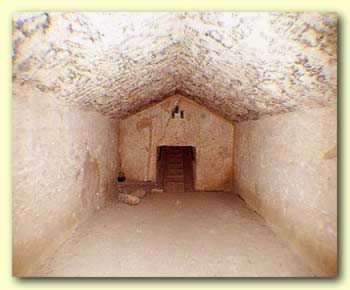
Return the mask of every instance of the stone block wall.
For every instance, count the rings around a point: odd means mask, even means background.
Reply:
[[[270,117],[255,121],[250,121],[238,123],[235,128],[234,189],[248,204],[261,214],[277,233],[291,244],[294,249],[308,261],[318,275],[325,276],[334,276],[337,271],[337,117],[336,106],[326,108],[307,110]]]
[[[51,253],[58,245],[64,241],[74,228],[87,218],[91,213],[104,206],[105,200],[111,193],[115,186],[114,179],[117,174],[117,148],[118,122],[95,112],[83,111],[76,107],[67,106],[60,103],[50,94],[40,94],[27,85],[21,86],[15,85],[13,93],[12,145],[13,241],[13,274],[17,276],[27,276],[40,263],[41,259]]]
[[[195,190],[230,190],[232,186],[233,138],[234,127],[232,123],[217,115],[211,112],[207,109],[188,99],[180,95],[175,95],[158,104],[121,121],[120,124],[119,149],[121,168],[129,179],[156,181],[156,172],[157,146],[194,146],[196,149],[196,165]],[[177,104],[184,113],[184,119],[176,118],[172,119],[172,111]]]

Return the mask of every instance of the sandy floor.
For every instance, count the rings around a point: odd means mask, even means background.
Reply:
[[[262,219],[246,206],[242,200],[231,193],[215,192],[202,192],[190,193],[159,193],[147,196],[139,206],[130,206],[116,202],[98,212],[74,232],[70,239],[65,242],[52,258],[48,259],[35,276],[92,276],[96,277],[137,276],[236,276],[311,276],[310,270],[264,223]]]

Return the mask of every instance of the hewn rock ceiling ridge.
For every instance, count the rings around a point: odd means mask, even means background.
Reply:
[[[20,13],[15,15],[13,25],[13,77],[15,86],[30,85],[36,90],[55,95],[69,104],[92,108],[112,117],[120,118],[128,116],[175,93],[179,92],[234,121],[256,119],[265,116],[301,109],[324,106],[336,102],[337,51],[336,17],[335,13],[278,13],[227,12],[125,13]]]

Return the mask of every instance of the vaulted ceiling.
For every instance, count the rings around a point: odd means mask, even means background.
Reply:
[[[29,85],[41,93],[52,93],[66,103],[93,109],[112,117],[123,118],[177,93],[188,97],[234,121],[248,120],[295,110],[325,106],[336,102],[337,76],[337,48],[336,15],[332,13],[278,13],[226,12],[126,13],[115,12],[111,13],[17,13],[13,20],[13,86]]]

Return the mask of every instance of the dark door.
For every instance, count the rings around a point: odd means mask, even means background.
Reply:
[[[194,147],[188,146],[162,146],[158,149],[157,172],[157,176],[158,184],[163,187],[165,191],[173,192],[177,192],[194,191],[194,175],[193,171],[195,158],[194,157]]]

